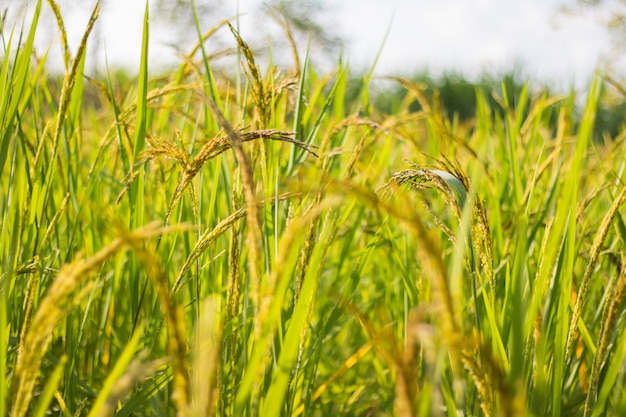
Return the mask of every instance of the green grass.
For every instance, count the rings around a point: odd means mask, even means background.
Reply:
[[[64,44],[66,74],[55,84],[47,71],[45,54],[39,62],[31,57],[39,8],[20,37],[18,28],[1,28],[5,47],[0,76],[0,375],[0,415],[207,416],[443,415],[593,416],[626,414],[624,302],[626,291],[624,200],[624,134],[601,142],[594,135],[594,118],[607,90],[601,77],[590,84],[580,117],[576,97],[533,94],[530,83],[518,92],[476,90],[476,118],[459,124],[423,86],[404,79],[392,79],[407,92],[389,115],[379,111],[370,89],[371,71],[362,79],[354,92],[356,78],[341,61],[333,73],[319,74],[304,53],[295,68],[262,67],[233,25],[229,27],[241,66],[227,74],[212,61],[209,45],[201,42],[175,72],[157,78],[148,65],[148,13],[144,19],[144,37],[137,80],[124,83],[111,74],[98,81],[83,76],[84,54],[98,6],[74,57]],[[226,27],[202,28],[197,21],[198,40]],[[65,39],[61,13],[55,10],[60,29]],[[498,107],[485,98],[493,92]]]

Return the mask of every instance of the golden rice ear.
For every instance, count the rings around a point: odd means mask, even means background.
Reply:
[[[137,329],[135,333],[125,348],[123,353],[113,369],[107,377],[93,404],[88,417],[101,417],[114,415],[118,408],[121,400],[132,390],[135,385],[140,383],[146,378],[155,373],[158,369],[167,365],[167,359],[147,360],[148,352],[144,350],[138,350],[138,346],[144,333],[142,329]]]
[[[197,417],[215,415],[217,405],[219,390],[217,375],[220,369],[220,347],[222,343],[222,314],[220,310],[220,300],[216,297],[210,297],[200,302],[199,318],[196,324],[192,349],[191,386],[191,400],[188,416]]]
[[[263,285],[261,281],[262,267],[262,239],[261,219],[257,205],[257,201],[254,178],[254,171],[248,157],[243,150],[243,139],[234,129],[214,102],[207,97],[205,100],[207,104],[212,111],[219,124],[224,130],[226,134],[226,139],[233,150],[241,170],[243,193],[246,206],[247,229],[246,230],[246,242],[249,252],[249,269],[251,282],[255,288],[253,291],[253,302],[258,307],[264,296]]]
[[[269,117],[269,113],[268,113],[270,98],[266,97],[266,93],[261,75],[260,70],[254,59],[253,53],[248,45],[240,36],[234,27],[229,22],[228,24],[231,32],[235,38],[239,47],[245,58],[248,66],[248,71],[246,71],[246,75],[251,78],[250,82],[251,90],[255,104],[256,112],[259,123],[259,127],[263,128],[268,126]]]
[[[626,267],[622,266],[620,273],[614,284],[609,290],[608,302],[603,312],[601,329],[596,352],[593,359],[589,381],[589,387],[585,402],[584,411],[584,415],[588,416],[592,414],[596,405],[598,390],[602,376],[602,369],[605,363],[611,342],[615,332],[620,330],[617,327],[619,317],[623,310],[623,304],[626,297]],[[624,266],[624,261],[622,258],[622,263]]]
[[[466,195],[466,191],[459,179],[450,173],[440,170],[433,170],[422,168],[405,170],[394,173],[388,183],[378,189],[385,190],[390,188],[390,186],[401,186],[406,185],[414,189],[434,188],[443,198],[447,205],[451,207],[456,218],[459,222],[461,218],[462,207],[465,203]]]
[[[382,191],[388,193],[399,186],[408,186],[414,189],[434,188],[452,210],[457,220],[461,222],[461,214],[467,199],[467,194],[472,183],[461,168],[444,159],[437,161],[447,170],[437,169],[427,169],[408,161],[407,162],[415,168],[396,172],[387,183],[377,189],[377,192]],[[480,263],[490,283],[491,288],[495,289],[496,284],[493,269],[493,252],[490,228],[488,223],[487,212],[483,202],[479,198],[474,198],[473,219],[470,228],[472,243],[468,250],[477,252]],[[451,241],[455,241],[454,234],[431,208],[427,206],[427,210],[433,215],[435,222]]]
[[[590,253],[590,257],[585,269],[581,283],[579,288],[570,323],[566,347],[566,358],[571,358],[574,345],[579,333],[578,328],[583,306],[587,300],[587,296],[593,274],[604,243],[608,235],[609,230],[618,212],[619,207],[626,201],[626,185],[614,201],[605,215],[600,226],[595,235]]]
[[[163,313],[167,329],[167,348],[173,372],[172,390],[171,397],[177,408],[179,415],[185,415],[190,405],[190,389],[191,385],[187,355],[186,324],[182,308],[175,303],[172,297],[167,277],[155,253],[141,245],[141,241],[131,234],[125,237],[125,243],[130,246],[139,260],[154,288]]]
[[[61,38],[61,44],[63,51],[63,60],[65,68],[66,73],[69,72],[71,63],[71,56],[68,43],[67,37],[67,33],[65,29],[64,20],[63,20],[61,11],[57,3],[53,0],[47,0],[48,3],[53,12],[58,25]]]
[[[67,314],[67,306],[76,303],[78,297],[73,297],[75,291],[88,282],[92,274],[105,262],[121,250],[128,247],[131,243],[155,237],[168,230],[159,228],[156,224],[152,224],[117,238],[90,258],[77,257],[74,261],[63,266],[40,302],[29,327],[25,329],[21,336],[19,353],[17,357],[12,385],[12,402],[11,415],[22,416],[26,414],[33,395],[33,391],[39,375],[43,359],[52,341],[54,330]],[[87,295],[83,290],[81,296]]]
[[[53,143],[53,148],[56,149],[60,140],[64,122],[69,108],[72,97],[72,93],[77,79],[80,76],[79,71],[85,55],[88,38],[98,18],[100,10],[100,0],[97,0],[80,43],[76,54],[71,62],[64,78],[59,101],[59,105],[54,132],[52,137]],[[66,37],[58,6],[52,7],[58,20],[64,37]],[[67,47],[67,40],[64,39],[65,54],[69,54]],[[66,61],[70,56],[65,56]],[[52,155],[56,155],[55,151]]]
[[[185,191],[193,187],[192,182],[204,165],[226,151],[232,149],[232,143],[227,135],[219,134],[204,144],[195,156],[190,160],[185,151],[173,142],[157,138],[153,136],[148,136],[148,143],[152,146],[142,153],[141,161],[133,167],[131,171],[124,179],[125,187],[115,200],[117,205],[138,175],[138,168],[147,160],[158,157],[172,158],[178,162],[182,170],[179,181],[175,189],[164,218],[164,225],[168,225],[173,211],[180,201]],[[315,157],[320,156],[313,150],[317,147],[294,139],[294,134],[290,132],[277,130],[264,130],[246,131],[242,129],[234,133],[240,137],[242,143],[260,140],[270,140],[288,143],[307,152]],[[196,199],[192,197],[192,208]],[[179,143],[183,140],[179,137]]]
[[[462,335],[462,331],[452,325],[443,328],[444,335],[448,341],[448,347],[462,363],[472,378],[481,400],[481,409],[486,416],[495,416],[493,406],[494,377],[495,375],[499,401],[503,409],[511,411],[517,403],[508,393],[504,373],[497,361],[485,362],[490,356],[483,352],[480,356],[482,361],[476,360],[476,349],[482,350],[482,344],[476,341],[472,344]],[[386,192],[400,186],[407,186],[413,189],[434,188],[452,210],[459,222],[464,208],[468,200],[470,181],[460,168],[444,159],[441,164],[445,169],[427,169],[411,163],[414,168],[394,173],[387,184],[378,189]],[[471,198],[473,216],[470,231],[472,239],[468,252],[468,261],[472,258],[469,254],[476,250],[479,254],[487,275],[494,289],[491,248],[491,238],[484,205],[477,198]],[[432,210],[428,208],[440,228],[454,241],[454,235]],[[446,294],[447,278],[438,276],[435,280],[441,294]],[[410,410],[410,403],[402,400],[400,404],[402,411]],[[423,263],[428,267],[430,258],[424,257]],[[405,384],[399,384],[400,389],[406,389]],[[457,343],[450,343],[453,339]],[[450,313],[452,318],[454,313]]]
[[[199,238],[196,244],[182,266],[172,287],[172,293],[176,293],[179,289],[184,276],[191,268],[196,261],[210,246],[214,241],[228,230],[234,227],[240,219],[245,218],[248,210],[244,207],[237,210],[225,219],[218,223],[213,229],[205,231]],[[288,193],[267,200],[267,201],[258,203],[258,209],[262,208],[264,204],[275,204],[280,201],[284,201],[298,194]]]

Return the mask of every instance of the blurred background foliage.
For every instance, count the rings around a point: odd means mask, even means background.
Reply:
[[[244,34],[259,61],[270,61],[278,67],[293,68],[292,46],[284,33],[290,31],[302,59],[308,44],[309,58],[318,68],[336,68],[337,61],[342,59],[342,50],[346,48],[346,41],[339,33],[333,12],[333,4],[322,0],[302,0],[297,2],[285,0],[266,0],[257,2],[251,13],[255,18],[255,29],[259,29],[259,33]],[[561,92],[551,91],[550,86],[540,84],[524,71],[523,66],[516,63],[506,73],[484,73],[478,77],[468,77],[460,69],[442,73],[433,73],[421,68],[407,68],[401,77],[424,86],[424,95],[431,101],[435,96],[450,121],[461,123],[471,121],[476,115],[476,92],[487,97],[491,108],[503,115],[502,91],[507,90],[513,103],[527,81],[534,96],[562,94],[570,97],[570,101],[564,100],[562,105],[568,105],[578,91]],[[601,59],[600,70],[605,79],[594,132],[594,141],[613,140],[622,129],[626,105],[626,77],[614,68],[613,64],[624,57],[626,50],[626,0],[571,0],[564,3],[556,13],[564,15],[585,15],[587,19],[599,19],[613,37],[612,54]],[[167,44],[182,54],[189,49],[190,41],[198,38],[194,14],[195,10],[203,28],[218,25],[222,19],[237,20],[237,15],[228,15],[233,6],[225,0],[156,0],[151,3],[151,21],[165,24],[173,29],[171,42]],[[384,114],[393,114],[410,93],[400,83],[382,77],[372,79],[371,100],[377,110]],[[369,69],[351,68],[351,78],[345,99],[347,105],[358,99],[363,79],[371,76]],[[19,6],[12,4],[10,9],[0,8],[0,23],[8,27],[29,4],[24,3]],[[111,74],[123,92],[124,86],[134,81],[135,76],[131,71],[121,68],[110,68]],[[55,0],[64,12],[86,10],[90,7],[87,3],[77,4],[71,0]],[[212,36],[210,41],[226,51],[232,37],[225,29],[221,35]],[[94,55],[92,66],[96,74],[102,75],[102,64]],[[51,37],[57,34],[54,19],[51,15],[48,30]],[[421,110],[420,104],[416,100],[408,107],[413,111]],[[98,102],[94,89],[85,99]],[[98,26],[96,26],[92,42],[99,42]],[[225,69],[233,63],[226,58],[222,64]],[[582,107],[582,103],[575,103],[575,107]],[[220,68],[220,61],[214,66]]]

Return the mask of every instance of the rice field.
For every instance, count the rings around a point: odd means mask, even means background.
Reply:
[[[626,416],[626,332],[623,320],[626,289],[624,201],[626,197],[624,133],[611,138],[593,133],[597,112],[610,87],[600,75],[582,92],[561,96],[532,92],[532,80],[520,92],[476,90],[476,117],[464,123],[450,116],[426,86],[404,78],[389,78],[408,93],[388,114],[377,108],[371,94],[372,73],[356,78],[341,61],[330,73],[317,73],[305,50],[294,44],[291,68],[262,64],[229,22],[213,28],[198,27],[198,44],[171,74],[153,74],[148,66],[148,14],[145,18],[140,73],[127,83],[111,75],[96,80],[84,73],[86,46],[100,7],[96,6],[78,50],[70,51],[65,40],[65,75],[56,80],[47,72],[46,55],[33,59],[33,44],[41,7],[53,7],[63,36],[62,14],[53,1],[40,2],[25,29],[2,27],[4,43],[0,82],[0,416],[353,416]],[[228,73],[213,63],[209,39],[217,31],[229,33],[240,65]]]

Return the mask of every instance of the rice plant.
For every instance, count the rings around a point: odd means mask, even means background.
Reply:
[[[26,27],[2,28],[4,51],[0,77],[0,262],[0,415],[317,416],[335,415],[538,416],[626,414],[624,304],[626,289],[624,204],[624,134],[600,142],[594,135],[594,119],[608,87],[600,75],[588,86],[582,111],[575,104],[581,97],[533,93],[529,82],[515,97],[510,90],[476,91],[477,116],[466,124],[451,120],[434,93],[406,78],[390,78],[408,92],[391,115],[382,112],[371,98],[371,74],[358,79],[341,60],[329,74],[320,74],[284,24],[285,38],[293,42],[294,63],[292,69],[261,62],[231,21],[207,29],[197,20],[198,42],[172,74],[155,74],[148,66],[149,15],[146,7],[140,69],[135,79],[123,84],[112,74],[98,80],[85,74],[85,51],[100,9],[97,1],[77,51],[69,51],[62,12],[54,1],[40,2]],[[33,44],[41,8],[52,7],[64,48],[65,74],[54,84],[44,56],[34,59]],[[226,72],[207,41],[219,30],[231,35],[236,67]],[[499,107],[488,104],[492,93]],[[96,107],[86,97],[99,97]]]

